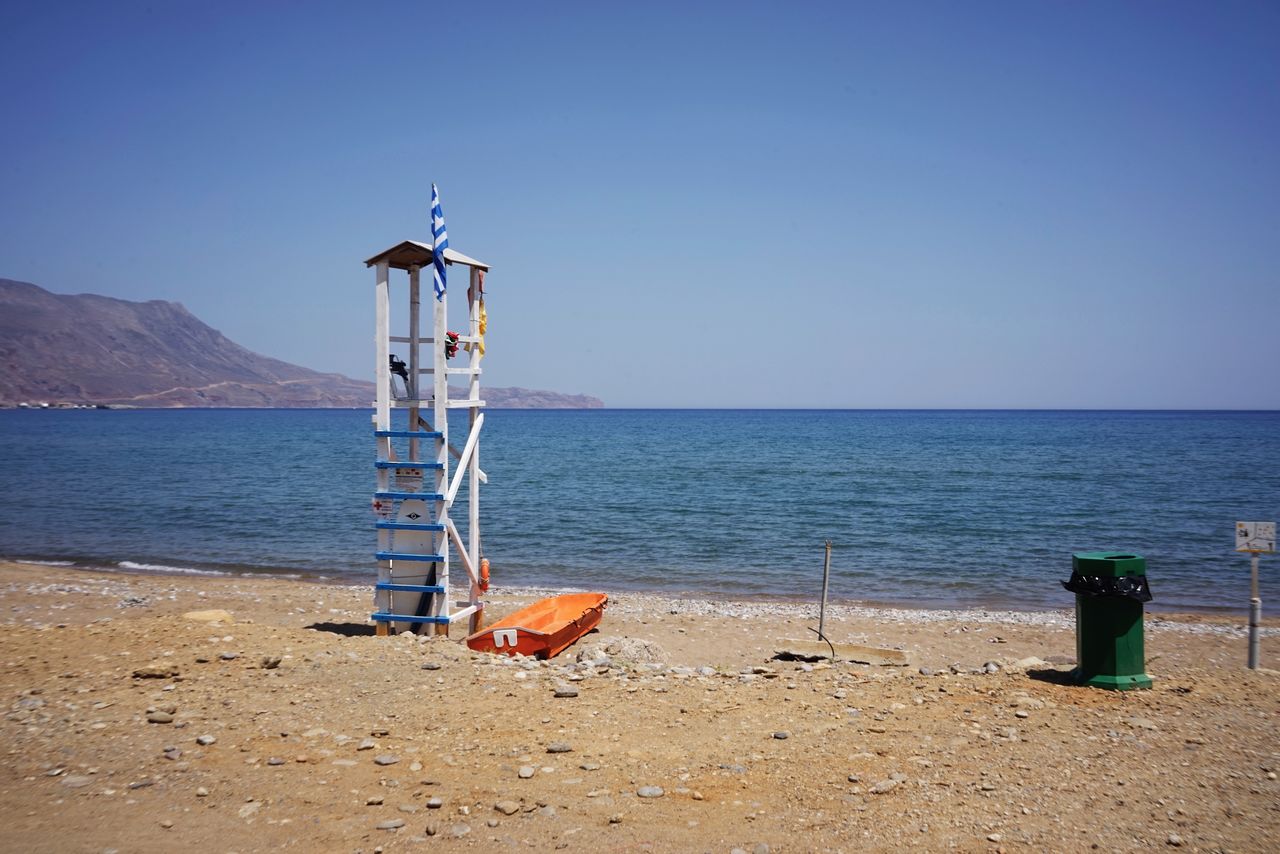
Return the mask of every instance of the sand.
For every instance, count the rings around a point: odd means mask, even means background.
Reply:
[[[786,662],[771,657],[781,638],[812,638],[815,608],[781,603],[701,601],[613,592],[601,629],[549,663],[472,654],[458,638],[372,637],[369,589],[260,578],[130,575],[0,563],[0,686],[4,699],[0,848],[10,851],[373,851],[462,850],[670,851],[1055,850],[1272,850],[1280,819],[1280,673],[1248,670],[1241,617],[1149,616],[1145,634],[1153,690],[1117,693],[1077,687],[1065,680],[1075,650],[1072,613],[953,612],[834,607],[827,628],[836,641],[905,650],[909,666]],[[538,597],[539,592],[494,588],[489,611],[493,620]],[[1263,643],[1263,664],[1280,657],[1280,631],[1272,620]]]

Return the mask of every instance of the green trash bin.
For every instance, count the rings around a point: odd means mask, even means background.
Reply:
[[[1152,599],[1147,582],[1145,559],[1139,555],[1107,552],[1088,552],[1072,554],[1073,571],[1071,579],[1062,585],[1076,594],[1077,665],[1073,675],[1078,684],[1113,690],[1150,689],[1153,680],[1145,672],[1144,631],[1144,603]]]

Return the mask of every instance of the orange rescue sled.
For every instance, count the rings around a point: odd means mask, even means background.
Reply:
[[[491,626],[466,637],[466,644],[473,650],[511,655],[518,654],[540,658],[554,657],[599,624],[608,600],[606,595],[601,593],[574,593],[543,599],[500,620]]]

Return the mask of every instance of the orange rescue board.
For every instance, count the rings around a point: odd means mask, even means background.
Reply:
[[[601,593],[575,593],[548,598],[530,605],[467,637],[465,642],[472,650],[513,655],[518,654],[540,658],[554,657],[599,624],[608,600],[606,595]]]

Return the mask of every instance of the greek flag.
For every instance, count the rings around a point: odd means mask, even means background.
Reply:
[[[449,244],[437,188],[433,182],[432,187],[432,204],[431,208],[433,247],[434,279],[434,288],[437,299],[441,301],[446,291],[447,279],[444,252]]]

